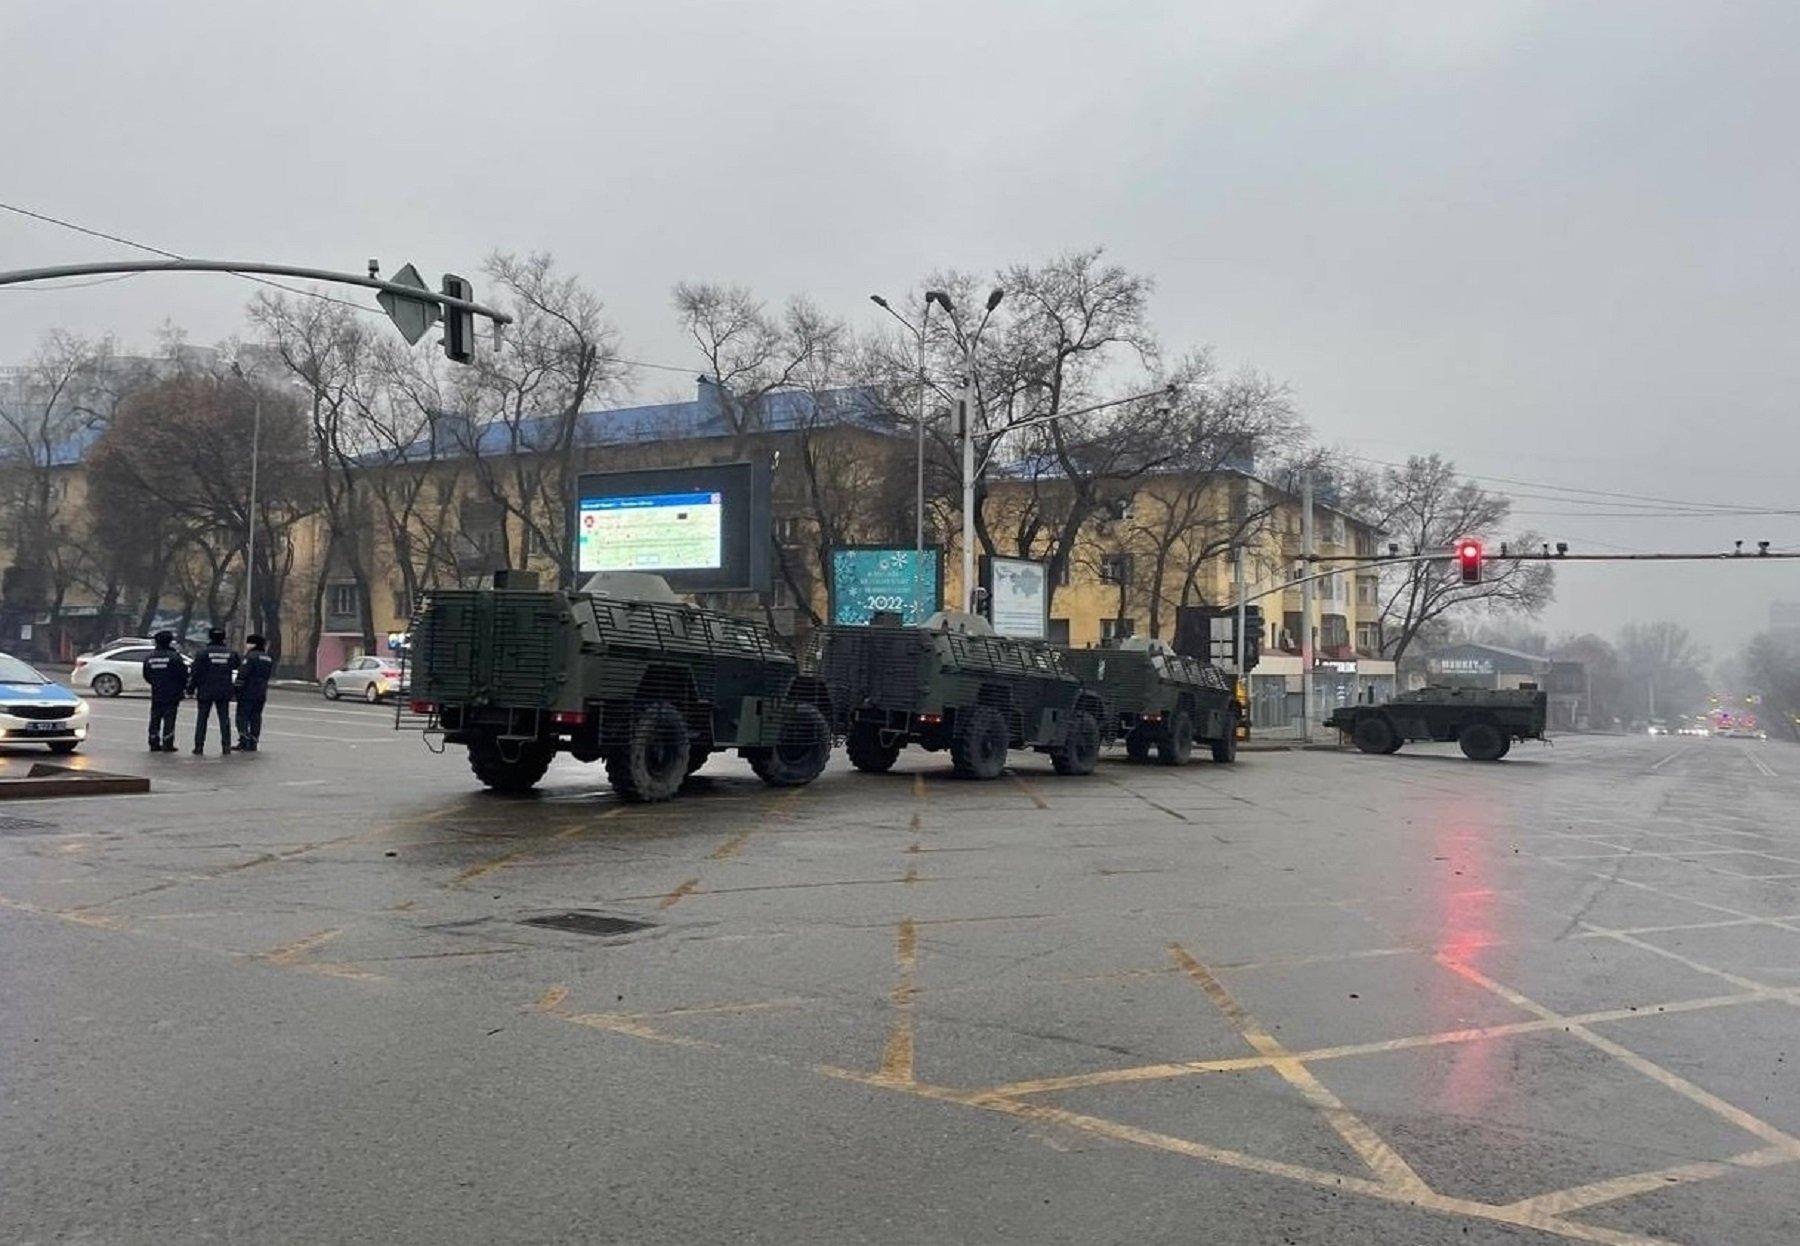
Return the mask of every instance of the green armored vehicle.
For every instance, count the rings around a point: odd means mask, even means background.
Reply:
[[[806,693],[829,707],[833,728],[846,737],[848,757],[859,770],[882,773],[893,766],[901,749],[911,742],[929,750],[949,750],[957,775],[990,780],[1002,774],[1010,748],[1029,748],[1049,755],[1057,774],[1089,774],[1097,765],[1104,703],[1082,685],[1059,649],[1044,643],[995,635],[986,619],[967,614],[940,611],[920,626],[830,626],[814,632],[802,657]]]
[[[1196,744],[1208,745],[1214,762],[1234,763],[1237,751],[1237,705],[1230,679],[1216,668],[1178,653],[1161,640],[1131,636],[1114,648],[1065,650],[1068,662],[1087,687],[1100,695],[1107,709],[1102,734],[1109,742],[1121,738],[1131,761],[1144,762],[1154,750],[1157,761],[1165,765],[1186,765]]]
[[[510,572],[492,589],[432,591],[422,602],[411,631],[411,712],[423,716],[427,739],[466,746],[476,778],[495,791],[521,792],[537,784],[559,751],[586,762],[604,761],[609,781],[621,796],[634,801],[666,801],[714,751],[736,749],[764,782],[777,787],[807,784],[825,768],[832,742],[830,729],[816,706],[787,697],[798,667],[765,626],[682,603],[660,577],[633,573],[594,575],[579,592],[540,590],[534,576]]]
[[[1324,724],[1348,734],[1357,748],[1368,754],[1392,754],[1408,740],[1456,741],[1467,758],[1488,762],[1505,757],[1515,739],[1542,739],[1547,723],[1547,694],[1537,689],[1499,690],[1434,686],[1400,694],[1384,705],[1353,705],[1339,708]]]

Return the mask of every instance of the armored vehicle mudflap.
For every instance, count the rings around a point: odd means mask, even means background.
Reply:
[[[1238,742],[1238,706],[1230,679],[1218,669],[1172,651],[1165,643],[1147,639],[1113,648],[1064,650],[1066,659],[1088,689],[1100,697],[1105,707],[1103,733],[1109,743],[1123,742],[1129,761],[1144,762],[1153,759],[1164,765],[1186,765],[1196,744],[1207,746],[1215,763],[1235,762]]]
[[[848,756],[856,769],[873,774],[888,771],[909,743],[931,751],[949,750],[955,772],[962,777],[992,779],[1004,772],[1009,750],[1028,749],[1048,755],[1057,774],[1091,774],[1098,760],[1105,709],[1099,698],[1086,691],[1055,648],[1042,643],[994,635],[959,615],[951,625],[910,628],[835,626],[816,630],[801,656],[801,686],[827,710],[834,731],[845,738]]]
[[[1427,688],[1400,695],[1386,704],[1341,706],[1324,723],[1344,734],[1361,751],[1372,754],[1394,754],[1408,741],[1456,742],[1466,757],[1481,761],[1496,761],[1506,756],[1515,740],[1543,739],[1547,721],[1547,694],[1538,689],[1500,690],[1459,688]]]
[[[559,752],[585,762],[603,762],[614,790],[630,801],[671,799],[713,753],[734,750],[770,786],[797,786],[815,779],[829,760],[833,734],[818,705],[788,696],[797,665],[765,626],[668,600],[634,600],[597,592],[566,593],[511,590],[452,590],[429,593],[414,620],[411,722],[421,724],[429,743],[466,746],[476,778],[496,792],[523,792],[537,785]]]

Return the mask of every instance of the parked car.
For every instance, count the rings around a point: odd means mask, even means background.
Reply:
[[[152,642],[127,642],[76,659],[70,680],[74,688],[90,690],[95,696],[116,697],[126,692],[147,693],[149,689],[142,676],[142,663],[155,650]]]
[[[399,661],[389,658],[361,657],[352,660],[326,677],[322,685],[322,692],[327,699],[336,700],[346,696],[355,696],[373,704],[386,697],[403,694],[408,691],[408,684]]]
[[[69,688],[51,681],[27,663],[10,655],[0,654],[0,743],[11,745],[25,743],[46,745],[52,753],[73,753],[87,737],[89,726],[89,709],[85,701]]]
[[[153,646],[154,642],[152,637],[122,636],[106,639],[92,649],[78,654],[76,660],[90,659],[98,655],[112,650],[131,646],[148,648]]]

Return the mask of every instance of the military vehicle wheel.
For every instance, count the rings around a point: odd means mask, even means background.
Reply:
[[[1510,751],[1512,741],[1510,737],[1502,736],[1502,748],[1496,760],[1505,757]]]
[[[691,753],[688,725],[680,710],[666,701],[654,701],[640,707],[631,725],[625,747],[610,754],[605,763],[610,784],[625,799],[638,802],[658,802],[670,799],[677,793],[686,774]]]
[[[1094,771],[1098,761],[1101,743],[1099,726],[1092,714],[1084,710],[1075,710],[1070,718],[1063,745],[1050,753],[1053,768],[1058,775],[1087,775]]]
[[[1235,720],[1229,724],[1226,736],[1210,742],[1212,761],[1218,764],[1235,764],[1238,742],[1236,736]]]
[[[1151,738],[1142,726],[1132,728],[1126,735],[1125,746],[1128,759],[1133,762],[1140,763],[1148,761],[1151,750]]]
[[[469,760],[472,771],[481,782],[493,791],[510,794],[525,793],[540,781],[554,757],[554,747],[545,742],[523,741],[516,744],[516,751],[509,745],[505,751],[496,737],[484,735],[472,740],[468,747]]]
[[[1472,760],[1483,761],[1496,761],[1508,751],[1508,741],[1494,724],[1487,722],[1475,722],[1464,727],[1458,736],[1458,743],[1465,756]]]
[[[777,787],[796,787],[809,783],[821,773],[829,759],[832,742],[830,727],[815,705],[801,703],[788,706],[776,744],[770,748],[757,750],[748,756],[752,769],[765,784]]]
[[[1009,730],[1004,716],[991,706],[978,705],[963,712],[950,748],[955,773],[964,778],[995,779],[1004,771],[1009,743]]]
[[[1367,714],[1358,718],[1352,730],[1352,741],[1359,750],[1369,754],[1383,754],[1392,752],[1398,741],[1397,735],[1391,723],[1384,717],[1377,714]]]
[[[860,771],[868,773],[886,773],[895,763],[903,746],[899,741],[889,744],[882,743],[880,729],[868,726],[858,726],[852,730],[846,741],[847,755],[853,766]]]
[[[1155,743],[1158,763],[1167,766],[1186,765],[1191,759],[1193,743],[1193,723],[1188,714],[1182,711],[1178,711],[1166,720],[1165,730],[1156,737]]]

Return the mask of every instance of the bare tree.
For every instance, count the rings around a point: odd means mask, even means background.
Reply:
[[[45,336],[30,362],[0,379],[0,509],[14,557],[4,576],[4,601],[9,608],[30,612],[48,611],[55,627],[67,594],[86,569],[83,544],[78,538],[82,522],[68,495],[68,474],[93,436],[104,427],[118,396],[111,364],[113,347],[109,339],[90,340],[58,330]]]
[[[1410,555],[1445,555],[1441,559],[1391,564],[1383,571],[1380,613],[1382,654],[1398,661],[1426,627],[1453,611],[1474,606],[1534,616],[1554,598],[1554,575],[1547,563],[1510,560],[1500,555],[1502,544],[1515,551],[1535,548],[1535,537],[1525,532],[1502,541],[1511,512],[1511,500],[1458,476],[1452,463],[1433,455],[1411,457],[1404,467],[1392,467],[1360,486],[1358,504],[1377,528]],[[1465,585],[1449,556],[1456,541],[1467,536],[1482,537],[1489,555],[1480,584]]]
[[[575,573],[568,525],[577,475],[588,440],[582,418],[590,403],[609,390],[622,375],[613,327],[604,318],[602,302],[576,278],[560,276],[549,253],[515,256],[495,252],[483,269],[502,291],[499,303],[514,316],[503,351],[479,356],[472,370],[458,377],[448,396],[450,409],[469,414],[458,435],[472,491],[486,504],[468,509],[469,520],[480,528],[466,537],[491,546],[494,562],[524,568],[535,557],[551,562],[565,578]]]
[[[1704,705],[1707,691],[1706,652],[1685,628],[1668,620],[1644,624],[1628,623],[1620,631],[1617,645],[1622,681],[1621,704],[1631,716],[1646,719],[1691,713]]]
[[[177,552],[170,570],[183,577],[184,615],[202,601],[211,622],[220,625],[235,612],[243,555],[251,523],[258,528],[258,580],[264,627],[273,654],[282,653],[282,604],[286,577],[292,572],[295,526],[317,507],[305,416],[284,393],[263,395],[260,478],[254,516],[249,499],[249,463],[255,402],[241,383],[189,370],[153,383],[127,397],[89,456],[90,487],[100,496],[130,498],[141,514],[162,513],[162,528]]]

